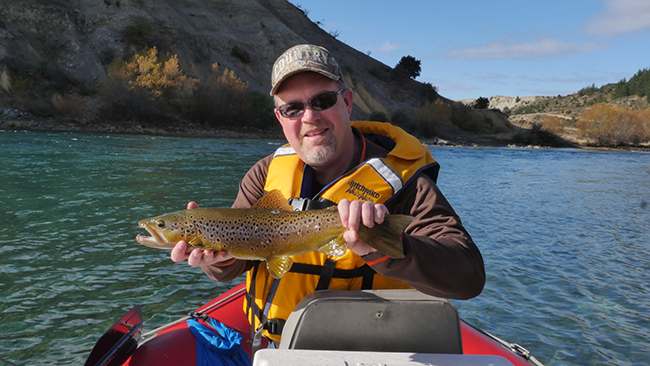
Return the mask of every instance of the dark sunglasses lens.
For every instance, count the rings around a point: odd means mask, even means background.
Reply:
[[[337,102],[338,92],[325,92],[313,98],[309,103],[315,110],[320,111],[328,109],[335,105]]]
[[[304,109],[304,103],[300,102],[295,102],[291,103],[288,103],[278,107],[278,109],[281,115],[286,118],[292,118],[300,116],[303,113]]]
[[[339,92],[329,91],[331,92],[325,92],[314,97],[308,103],[315,111],[322,111],[330,108],[337,103]],[[286,118],[296,118],[302,115],[305,109],[305,103],[301,102],[290,102],[277,107],[279,114]]]

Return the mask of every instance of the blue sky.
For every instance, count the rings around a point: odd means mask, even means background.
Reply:
[[[338,33],[339,40],[391,67],[395,66],[403,56],[410,55],[421,61],[422,73],[416,80],[433,84],[442,96],[452,99],[490,97],[495,95],[518,96],[546,95],[551,96],[570,94],[593,84],[599,86],[633,76],[640,69],[650,68],[650,0],[552,0],[540,1],[524,0],[502,1],[370,0],[291,0],[290,2],[306,11],[309,18],[330,33]]]

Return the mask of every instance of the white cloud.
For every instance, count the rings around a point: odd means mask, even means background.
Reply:
[[[380,46],[372,48],[372,51],[381,52],[388,52],[393,51],[398,49],[402,49],[406,48],[406,47],[396,43],[392,43],[389,41],[384,41]]]
[[[636,32],[650,29],[650,0],[605,0],[605,9],[595,14],[583,29],[587,33],[602,36],[611,36],[626,33]]]
[[[493,41],[481,46],[462,48],[449,50],[445,54],[448,58],[457,59],[480,60],[489,59],[503,59],[534,58],[564,55],[586,52],[597,50],[605,47],[605,45],[592,43],[578,44],[571,44],[564,42],[547,38],[543,38],[528,42],[520,42],[513,39],[509,39],[502,41]]]

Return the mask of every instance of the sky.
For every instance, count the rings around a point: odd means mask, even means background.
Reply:
[[[457,0],[451,1],[423,0],[289,0],[295,5],[306,12],[307,16],[331,34],[336,34],[339,40],[393,68],[403,56],[410,55],[421,61],[421,74],[416,80],[433,84],[442,96],[453,100],[501,95],[506,96],[553,96],[570,94],[590,85],[600,86],[632,77],[639,70],[650,68],[650,0],[505,0],[481,1]]]

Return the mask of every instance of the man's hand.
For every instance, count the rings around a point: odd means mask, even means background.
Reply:
[[[175,262],[179,262],[187,259],[189,265],[193,267],[198,267],[204,265],[208,266],[213,264],[229,260],[233,258],[223,251],[216,252],[216,253],[211,250],[202,250],[197,248],[188,253],[187,250],[188,245],[186,241],[180,240],[174,247],[171,252],[171,259]],[[197,203],[192,201],[187,204],[187,209],[195,209],[199,207]]]
[[[338,208],[342,223],[348,230],[343,234],[343,238],[351,251],[360,256],[366,255],[377,251],[365,243],[359,240],[358,234],[358,230],[361,224],[367,227],[372,228],[375,224],[379,224],[383,223],[385,215],[388,214],[388,209],[382,204],[375,204],[369,201],[351,201],[344,199],[338,203]]]

